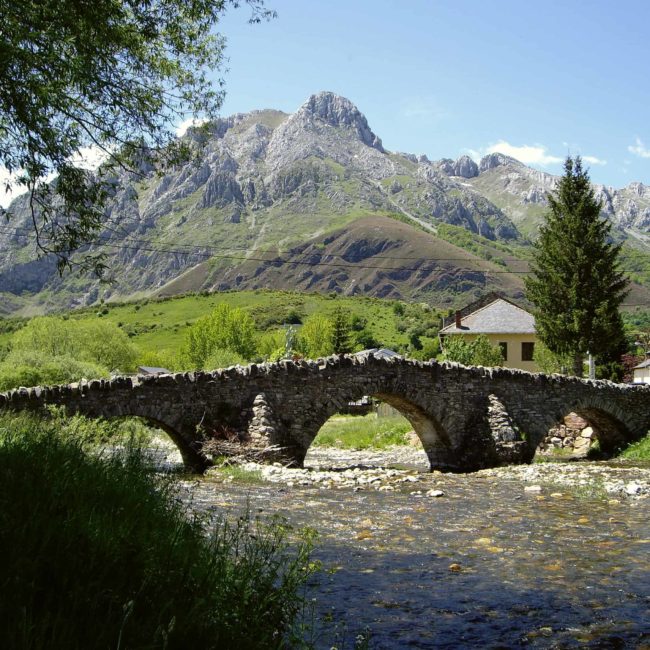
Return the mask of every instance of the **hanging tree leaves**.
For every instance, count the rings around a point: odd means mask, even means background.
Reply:
[[[223,81],[219,79],[215,86],[209,75],[223,65],[224,38],[212,30],[228,7],[240,6],[238,0],[0,0],[0,164],[14,175],[12,183],[28,190],[34,230],[40,251],[57,255],[60,270],[71,263],[71,253],[94,238],[102,225],[104,204],[113,190],[116,169],[125,169],[137,174],[162,152],[172,160],[187,153],[180,146],[170,147],[173,124],[183,115],[214,117],[223,99]],[[98,174],[80,168],[79,156],[90,148],[103,153],[109,161]],[[245,0],[251,9],[250,23],[270,18],[275,13],[264,8],[264,0]],[[101,260],[91,260],[96,271],[101,271]]]
[[[587,173],[583,168],[580,157],[567,157],[564,167],[565,172],[555,193],[548,196],[550,208],[536,242],[531,275],[526,280],[527,297],[535,306],[536,329],[541,340],[554,354],[570,354],[574,361],[574,374],[581,376],[583,359],[588,352],[594,355],[608,357],[619,349],[623,338],[623,328],[619,307],[627,293],[627,279],[620,270],[618,258],[621,246],[610,242],[611,224],[600,216],[601,204],[596,198]]]

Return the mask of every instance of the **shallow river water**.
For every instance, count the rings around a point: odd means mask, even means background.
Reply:
[[[325,568],[310,587],[310,597],[316,599],[316,620],[338,622],[346,631],[346,639],[337,638],[323,622],[317,647],[354,647],[355,634],[369,627],[371,648],[650,648],[650,531],[648,491],[650,468],[576,463],[500,469],[466,475],[426,474],[412,470],[391,475],[371,470],[332,473],[348,479],[325,478],[313,484],[299,472],[293,477],[276,467],[274,480],[252,484],[225,480],[217,474],[191,483],[192,507],[236,514],[249,507],[253,513],[284,515],[293,525],[315,527],[320,535],[314,555]],[[313,464],[328,464],[318,457]]]

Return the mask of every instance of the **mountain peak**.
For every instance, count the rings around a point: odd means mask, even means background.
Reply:
[[[504,165],[514,165],[520,167],[526,166],[522,162],[504,154],[498,152],[494,152],[482,158],[479,164],[480,173],[496,167]]]
[[[373,133],[369,126],[366,118],[351,101],[330,91],[323,91],[311,96],[300,108],[298,113],[317,119],[335,127],[347,127],[355,130],[363,143],[376,149],[383,153],[384,151],[380,138]]]

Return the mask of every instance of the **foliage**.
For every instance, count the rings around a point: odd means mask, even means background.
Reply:
[[[407,419],[400,416],[386,417],[379,417],[372,413],[364,416],[336,416],[329,419],[323,426],[314,440],[313,446],[333,446],[351,449],[383,449],[391,446],[408,444],[405,435],[414,428]]]
[[[470,342],[464,336],[450,336],[446,337],[443,346],[442,360],[454,361],[464,365],[497,366],[502,366],[504,361],[502,352],[500,348],[491,345],[488,339],[485,335],[480,335]]]
[[[567,355],[554,354],[543,342],[537,341],[534,348],[533,360],[541,372],[548,374],[566,374],[572,363],[571,357]]]
[[[333,328],[332,321],[324,315],[316,313],[306,319],[299,333],[298,340],[298,348],[307,358],[316,358],[326,356],[334,353],[333,340]]]
[[[137,366],[143,366],[163,368],[173,371],[180,370],[182,366],[182,362],[179,358],[178,354],[174,354],[168,350],[146,350],[140,352],[137,361]]]
[[[0,415],[0,520],[2,525],[0,579],[0,624],[4,648],[131,648],[172,649],[189,648],[278,648],[288,645],[294,621],[303,608],[302,586],[317,567],[309,560],[312,532],[298,533],[296,543],[288,547],[288,528],[281,520],[262,521],[243,516],[233,523],[220,519],[215,524],[190,515],[181,503],[173,481],[153,474],[137,451],[103,457],[88,453],[56,422],[25,415]]]
[[[627,383],[631,383],[634,378],[633,368],[644,360],[644,355],[623,354],[621,358],[621,362],[623,369],[621,381]]]
[[[572,354],[574,374],[582,375],[582,358],[589,352],[607,361],[619,355],[624,342],[623,328],[619,307],[626,294],[627,281],[619,266],[620,245],[614,245],[609,240],[611,223],[600,217],[601,203],[597,201],[587,173],[583,170],[580,156],[574,160],[568,156],[564,166],[565,172],[554,195],[548,195],[550,209],[535,245],[532,272],[525,280],[528,299],[535,305],[536,328],[539,337],[554,354]]]
[[[355,347],[359,350],[361,350],[381,347],[381,343],[370,330],[365,328],[355,333],[355,339],[356,345]]]
[[[213,370],[219,368],[224,368],[236,365],[247,365],[248,362],[242,356],[231,350],[219,348],[213,348],[204,363],[203,370]]]
[[[94,320],[79,321],[54,317],[40,317],[30,321],[11,338],[11,352],[6,362],[11,361],[13,353],[26,352],[35,352],[49,358],[68,356],[100,365],[110,370],[118,369],[124,372],[134,369],[138,352],[125,333],[110,322]]]
[[[183,354],[191,366],[197,368],[203,368],[213,350],[218,349],[234,352],[245,360],[251,359],[255,355],[256,347],[254,322],[248,313],[238,308],[232,308],[227,304],[223,303],[216,306],[214,310],[207,316],[201,318],[187,331]]]
[[[266,361],[270,360],[274,361],[280,358],[284,355],[286,338],[286,333],[280,330],[272,330],[265,332],[258,338],[257,347],[257,351],[260,357]]]
[[[83,378],[88,379],[109,378],[109,372],[107,368],[91,362],[79,360],[69,355],[50,356],[32,351],[19,351],[11,353],[0,365],[0,392],[22,386],[55,385],[77,381]]]
[[[351,320],[349,312],[338,306],[334,311],[332,315],[332,343],[333,351],[338,354],[350,353],[353,347],[351,337],[352,330],[351,325]]]
[[[109,376],[111,370],[126,372],[134,369],[138,352],[125,333],[111,323],[94,320],[79,321],[54,317],[42,317],[31,320],[21,329],[15,332],[9,342],[9,351],[0,364],[0,391],[20,386],[48,385]]]
[[[17,175],[17,183],[29,192],[38,246],[57,255],[61,268],[70,262],[71,252],[97,235],[103,220],[103,206],[113,190],[116,169],[126,168],[138,175],[173,137],[173,123],[186,114],[215,116],[224,92],[213,88],[207,74],[220,69],[223,59],[224,39],[212,31],[228,6],[237,7],[238,0],[173,0],[149,2],[138,0],[99,0],[89,3],[72,0],[0,0],[3,39],[0,69],[0,165]],[[98,175],[89,174],[79,166],[84,148],[95,147],[111,160]],[[252,11],[252,23],[273,15],[263,8],[263,0],[246,0]],[[179,145],[165,152],[172,161],[185,153]],[[101,258],[91,259],[96,271],[101,271]],[[45,182],[51,174],[59,178],[50,185]]]
[[[627,446],[619,455],[623,458],[631,460],[650,460],[650,435],[646,435],[645,437],[638,441]]]
[[[429,361],[431,359],[435,359],[440,353],[440,343],[438,338],[434,338],[422,337],[420,340],[420,349],[414,352],[410,352],[409,356],[413,358],[425,361]]]

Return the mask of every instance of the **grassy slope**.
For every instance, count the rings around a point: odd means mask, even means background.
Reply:
[[[292,310],[296,310],[303,318],[315,312],[331,312],[338,306],[366,319],[374,335],[381,340],[404,344],[408,341],[406,334],[397,330],[399,319],[393,312],[394,301],[359,297],[333,297],[325,295],[266,291],[243,291],[218,293],[206,295],[191,295],[139,303],[129,303],[117,305],[104,305],[105,314],[100,316],[134,333],[131,340],[144,350],[177,350],[182,344],[186,327],[210,311],[220,302],[244,309],[252,315],[258,326],[275,327],[281,324],[283,315],[287,315]],[[100,311],[87,309],[69,314],[74,318],[97,318]],[[0,344],[7,339],[7,335],[0,335]]]

